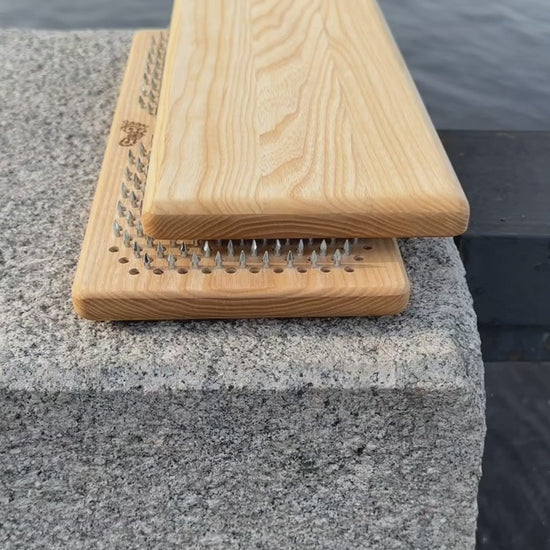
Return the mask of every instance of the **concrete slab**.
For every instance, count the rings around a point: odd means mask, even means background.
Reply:
[[[26,547],[271,548],[473,548],[477,509],[476,499],[485,429],[483,375],[476,321],[458,253],[449,239],[413,239],[400,243],[413,288],[410,309],[400,317],[376,319],[269,320],[222,322],[96,323],[81,320],[73,313],[70,297],[71,284],[131,38],[128,32],[37,32],[1,31],[0,126],[0,228],[2,239],[0,262],[0,389],[2,413],[0,417],[0,545],[4,548]]]

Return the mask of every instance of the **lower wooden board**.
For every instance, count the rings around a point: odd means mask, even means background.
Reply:
[[[409,297],[409,284],[397,244],[394,239],[315,239],[297,239],[245,241],[229,241],[198,242],[160,241],[144,234],[141,222],[141,210],[154,128],[158,93],[148,75],[161,73],[167,34],[161,31],[143,31],[135,35],[113,123],[73,286],[73,299],[76,311],[83,317],[96,320],[222,319],[270,317],[374,316],[399,313],[406,307]],[[265,262],[265,252],[269,253],[269,262]]]

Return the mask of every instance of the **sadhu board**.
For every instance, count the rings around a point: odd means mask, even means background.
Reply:
[[[156,112],[166,50],[167,32],[145,31],[135,35],[110,134],[73,286],[73,301],[78,314],[93,320],[138,320],[269,317],[312,317],[397,314],[406,307],[409,297],[409,283],[396,241],[392,239],[330,238],[269,239],[231,240],[227,238],[211,241],[164,240],[150,234],[144,228],[142,214],[144,192],[148,185],[151,145],[158,140]]]

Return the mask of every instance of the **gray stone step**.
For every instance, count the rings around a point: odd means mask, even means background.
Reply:
[[[471,549],[474,545],[478,486],[485,428],[483,375],[476,321],[458,252],[450,239],[413,239],[400,243],[412,284],[412,305],[402,316],[377,319],[269,320],[223,322],[100,323],[81,320],[72,311],[70,288],[131,38],[128,32],[34,32],[0,31],[3,77],[0,81],[0,225],[2,237],[0,343],[0,483],[0,547],[119,548],[427,548]]]

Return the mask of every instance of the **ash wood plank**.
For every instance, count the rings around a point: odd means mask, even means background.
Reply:
[[[409,284],[396,242],[392,239],[352,240],[350,253],[343,257],[341,267],[334,267],[332,257],[336,249],[344,250],[344,241],[328,242],[327,256],[320,256],[317,268],[311,265],[310,258],[313,250],[320,252],[321,241],[306,242],[302,256],[296,252],[297,242],[282,243],[280,255],[274,255],[274,243],[258,241],[257,255],[248,257],[245,268],[239,261],[239,242],[235,243],[236,252],[232,255],[227,254],[227,241],[211,244],[211,253],[207,255],[201,247],[189,245],[185,257],[181,251],[182,242],[150,241],[139,229],[143,184],[155,126],[154,105],[149,113],[150,83],[144,82],[143,75],[153,38],[159,44],[160,31],[136,33],[115,114],[73,287],[73,301],[77,312],[87,318],[97,320],[137,320],[260,317],[307,317],[396,314],[405,308],[409,298]],[[216,266],[215,255],[218,250],[223,252],[223,269]],[[267,249],[271,254],[269,268],[263,264],[262,256]],[[290,250],[296,253],[293,267],[288,266],[287,254]],[[193,267],[192,252],[199,254],[199,266]],[[249,252],[252,243],[246,242],[243,247]],[[174,255],[175,263],[171,266],[168,257]],[[146,266],[145,252],[151,260]],[[114,231],[114,222],[121,226]],[[157,251],[160,242],[163,252]]]
[[[239,238],[312,235],[376,237],[391,236],[439,236],[463,233],[470,215],[467,202],[380,9],[374,0],[175,0],[158,115],[158,131],[153,150],[143,216],[147,231],[160,238]]]

